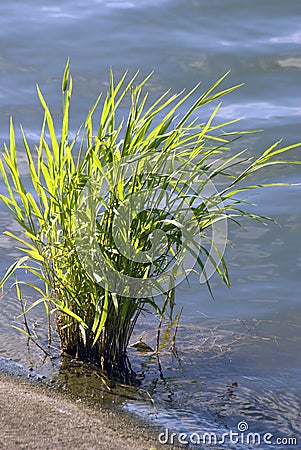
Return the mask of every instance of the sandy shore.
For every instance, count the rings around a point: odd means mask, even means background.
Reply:
[[[20,449],[59,450],[87,449],[92,450],[170,450],[176,448],[169,445],[158,445],[158,430],[147,427],[135,422],[132,418],[111,409],[99,409],[86,404],[73,402],[67,397],[59,393],[50,391],[45,387],[27,381],[22,378],[11,377],[0,372],[0,449],[16,450]]]

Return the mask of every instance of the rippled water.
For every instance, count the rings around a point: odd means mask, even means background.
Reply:
[[[301,4],[299,0],[278,1],[196,0],[157,0],[111,1],[91,0],[26,2],[13,0],[0,3],[0,135],[3,142],[8,139],[8,117],[13,114],[16,125],[21,121],[31,141],[36,139],[42,118],[35,91],[37,81],[53,110],[58,115],[61,107],[60,80],[67,56],[71,57],[74,89],[71,127],[76,130],[99,91],[106,89],[109,67],[113,67],[118,78],[127,68],[133,74],[139,67],[143,75],[156,70],[149,85],[151,96],[157,96],[168,88],[178,91],[191,88],[201,80],[204,88],[231,68],[226,86],[244,81],[245,86],[224,100],[219,114],[220,118],[244,117],[241,127],[265,129],[264,133],[246,138],[240,145],[248,147],[250,153],[259,151],[281,137],[287,144],[300,140]],[[153,395],[154,406],[143,394],[134,401],[126,401],[126,407],[180,431],[188,432],[236,428],[239,421],[246,420],[251,430],[283,436],[300,436],[301,322],[300,294],[301,256],[301,218],[300,185],[286,189],[274,188],[253,196],[251,200],[259,205],[257,211],[275,217],[281,226],[270,223],[266,228],[247,222],[244,230],[230,226],[230,238],[237,244],[226,251],[233,286],[228,290],[214,278],[212,284],[215,302],[193,277],[189,286],[183,283],[177,290],[177,303],[184,308],[178,339],[179,360],[163,357],[164,380],[158,376],[156,361],[146,357],[134,358],[136,367],[145,371],[144,389]],[[11,316],[19,314],[13,291],[0,302],[0,358],[11,358],[27,367],[33,359],[36,366],[43,367],[41,358],[34,349],[32,356],[27,356],[24,338],[11,328]],[[254,182],[272,180],[301,182],[300,167],[265,170]],[[11,240],[0,235],[1,274],[18,254]],[[8,212],[0,205],[0,232],[15,227]],[[151,341],[150,325],[146,322],[139,325],[138,334],[145,330]],[[26,175],[25,158],[20,155],[22,169]],[[300,160],[300,151],[295,151],[294,156]]]

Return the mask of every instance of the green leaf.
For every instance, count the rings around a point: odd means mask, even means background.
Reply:
[[[11,276],[14,274],[17,269],[22,268],[23,268],[23,264],[30,258],[27,256],[21,258],[12,264],[7,270],[4,276],[0,282],[0,288],[3,287],[3,286],[10,277]]]

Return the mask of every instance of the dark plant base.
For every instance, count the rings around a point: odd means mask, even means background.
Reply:
[[[125,354],[122,359],[120,357],[118,363],[111,363],[101,364],[101,358],[97,357],[90,352],[88,357],[86,350],[84,353],[79,353],[73,350],[68,349],[62,352],[63,360],[66,356],[68,361],[70,357],[88,364],[92,364],[102,375],[107,381],[110,387],[114,387],[114,382],[124,384],[130,386],[135,386],[137,387],[141,385],[143,378],[142,374],[137,374],[132,368],[128,356]]]

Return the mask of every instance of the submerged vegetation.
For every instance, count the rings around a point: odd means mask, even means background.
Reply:
[[[220,106],[215,106],[207,122],[200,124],[196,115],[200,109],[239,87],[218,90],[224,76],[196,99],[198,85],[191,92],[172,95],[167,92],[151,104],[145,91],[149,77],[138,83],[137,73],[128,82],[126,73],[117,84],[111,72],[109,91],[104,99],[95,130],[93,119],[98,113],[101,97],[92,106],[83,125],[74,137],[69,129],[69,113],[72,85],[68,60],[62,81],[63,111],[60,133],[56,133],[52,114],[38,86],[38,94],[44,113],[39,142],[32,150],[21,126],[23,146],[26,153],[31,183],[23,181],[19,168],[14,126],[11,119],[9,146],[5,145],[0,167],[7,194],[0,196],[22,229],[22,234],[5,232],[17,241],[26,255],[9,268],[0,285],[4,284],[12,273],[21,268],[33,274],[40,283],[21,282],[35,290],[39,298],[26,308],[22,302],[25,319],[25,332],[30,337],[30,329],[26,321],[26,313],[37,304],[44,304],[47,316],[54,315],[62,352],[95,363],[110,377],[128,383],[136,382],[127,358],[127,348],[139,315],[144,311],[152,311],[159,316],[158,337],[164,320],[177,321],[180,313],[175,313],[175,286],[192,270],[198,270],[208,289],[210,276],[214,269],[228,286],[229,278],[223,254],[226,237],[225,219],[239,222],[243,215],[259,221],[263,218],[247,212],[242,194],[245,190],[278,184],[247,185],[245,181],[256,171],[273,164],[299,163],[285,160],[281,155],[301,144],[281,147],[278,141],[257,157],[249,157],[245,151],[231,153],[231,145],[243,132],[227,132],[226,128],[238,120],[217,124],[213,123]],[[130,105],[127,118],[123,120],[120,112],[130,98]],[[191,98],[195,100],[184,114],[180,115]],[[21,283],[16,281],[18,296],[22,298]]]

